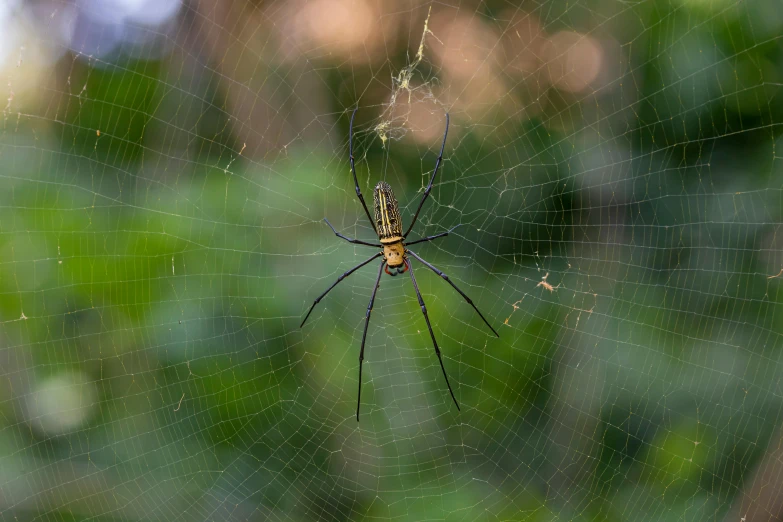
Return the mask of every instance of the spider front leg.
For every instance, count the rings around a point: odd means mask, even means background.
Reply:
[[[429,320],[427,310],[417,284],[412,266],[409,260],[404,260],[409,269],[413,285],[423,314],[433,343],[436,354],[438,357],[446,383],[452,398],[458,410],[461,411],[449,382],[443,362],[440,350],[437,343],[434,333]]]
[[[370,317],[381,278],[386,262],[382,261],[371,298],[366,312],[365,323],[360,352],[359,357],[359,378],[358,387],[357,410],[356,417],[359,422],[359,415],[361,396],[362,372],[362,365],[364,358],[364,354],[366,339]]]
[[[349,238],[337,232],[335,228],[331,225],[328,219],[324,218],[324,220],[334,233],[336,236],[341,238],[352,244],[358,244],[366,246],[376,247],[380,248],[383,246],[380,244],[374,244],[351,238]]]
[[[459,224],[445,232],[431,236],[423,238],[407,243],[406,242],[406,246],[410,246],[419,243],[431,241],[448,235],[452,232],[457,228],[461,226],[461,224]]]
[[[377,233],[374,220],[372,218],[360,189],[355,168],[355,161],[353,153],[352,142],[353,133],[352,129],[355,115],[358,109],[358,107],[352,112],[349,128],[349,155],[351,168],[355,184],[355,189],[357,196],[361,203],[373,229]]]
[[[446,125],[442,144],[439,155],[437,159],[433,173],[425,190],[409,227],[403,236],[403,237],[407,237],[413,228],[416,222],[424,203],[428,197],[432,188],[433,183],[441,163],[447,137],[449,125],[449,114],[446,112]]]

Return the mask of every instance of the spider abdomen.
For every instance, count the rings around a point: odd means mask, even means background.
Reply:
[[[399,242],[403,240],[402,233],[402,225],[398,202],[395,197],[391,187],[388,183],[381,181],[376,186],[374,190],[374,201],[375,219],[378,235],[382,244],[389,244]]]

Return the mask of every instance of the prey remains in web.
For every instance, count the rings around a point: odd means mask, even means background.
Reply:
[[[369,321],[382,274],[393,276],[409,271],[412,282],[421,310],[423,314],[449,391],[459,412],[460,408],[449,382],[440,351],[429,319],[427,310],[416,281],[410,256],[434,272],[451,285],[477,313],[495,335],[500,337],[473,302],[448,276],[408,248],[415,244],[431,241],[448,235],[455,227],[445,232],[406,243],[406,239],[416,222],[424,203],[428,197],[442,160],[449,124],[449,115],[446,113],[446,126],[440,151],[431,177],[407,231],[402,234],[402,222],[397,201],[389,184],[383,181],[377,184],[374,191],[374,219],[371,217],[358,183],[352,146],[353,123],[357,108],[352,113],[349,130],[349,150],[350,164],[354,179],[356,193],[374,230],[378,236],[379,243],[372,243],[346,237],[335,230],[326,218],[323,219],[337,236],[351,243],[382,249],[368,259],[342,274],[328,289],[315,299],[300,326],[304,325],[316,305],[339,283],[360,268],[382,257],[373,291],[366,312],[365,323],[359,357],[359,382],[356,417],[358,422],[361,399],[362,366]]]

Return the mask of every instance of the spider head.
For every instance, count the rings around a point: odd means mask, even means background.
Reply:
[[[399,273],[403,273],[408,268],[405,264],[405,250],[401,242],[384,245],[384,256],[387,266],[385,270],[387,274],[394,276]]]

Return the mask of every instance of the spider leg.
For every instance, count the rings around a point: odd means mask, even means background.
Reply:
[[[408,253],[437,274],[451,285],[474,309],[482,319],[486,325],[490,328],[497,337],[499,337],[498,333],[494,329],[488,322],[475,305],[472,300],[453,283],[448,276],[429,263],[424,260],[413,251],[407,250]]]
[[[404,260],[409,269],[413,285],[430,334],[436,354],[438,357],[446,383],[452,398],[459,412],[461,411],[449,382],[443,362],[440,350],[438,346],[434,333],[429,320],[427,310],[417,284],[412,266],[409,260]]]
[[[364,358],[365,345],[368,327],[371,313],[378,288],[385,264],[385,261],[382,261],[371,298],[366,312],[365,323],[360,352],[359,357],[359,379],[358,386],[357,409],[356,417],[359,422],[359,414],[361,395],[362,373],[362,365]]]
[[[429,183],[424,192],[421,200],[410,225],[403,237],[406,237],[411,231],[417,220],[420,211],[423,205],[430,193],[432,186],[442,160],[444,150],[449,126],[449,114],[446,112],[446,127],[439,156],[437,159],[433,173],[430,179]]]
[[[408,246],[424,242],[431,241],[435,239],[449,235],[452,231],[462,225],[459,224],[447,231],[439,234],[423,238],[407,243],[406,242],[406,246]]]
[[[354,156],[352,150],[352,140],[353,134],[352,129],[355,115],[358,109],[358,106],[353,112],[351,117],[349,129],[349,151],[350,163],[355,183],[355,191],[363,207],[373,229],[377,235],[377,230],[373,219],[370,215],[369,211],[362,194],[361,193],[356,173]]]
[[[323,298],[339,283],[344,279],[360,268],[364,266],[383,254],[379,252],[363,262],[342,274],[329,288],[318,297],[314,301],[307,314],[300,325],[300,328],[302,328],[314,308],[320,301]]]
[[[324,220],[334,233],[337,236],[349,242],[349,243],[358,244],[366,246],[377,247],[381,248],[383,246],[380,244],[375,244],[355,239],[349,238],[339,233],[335,229],[325,217]]]

